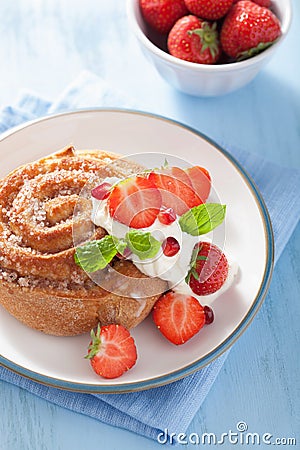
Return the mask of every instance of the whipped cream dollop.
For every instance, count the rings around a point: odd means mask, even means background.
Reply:
[[[231,286],[238,271],[238,264],[226,255],[229,266],[228,276],[222,288],[213,294],[202,296],[196,295],[185,281],[185,278],[190,268],[192,252],[196,244],[200,241],[212,242],[210,238],[204,235],[198,236],[193,236],[181,230],[178,217],[175,221],[167,225],[161,223],[158,219],[149,227],[139,230],[146,232],[150,232],[153,237],[162,243],[167,237],[174,237],[178,242],[180,246],[180,250],[173,256],[166,256],[161,249],[154,258],[143,260],[133,253],[128,257],[141,272],[150,277],[157,277],[168,282],[169,288],[177,292],[183,293],[194,296],[200,300],[205,296],[205,304],[210,304]],[[107,233],[120,239],[125,238],[126,233],[131,230],[129,227],[113,219],[110,215],[107,200],[98,200],[92,196],[93,207],[92,214],[92,220],[95,225],[104,228]],[[117,183],[119,179],[111,176],[103,181],[113,184]]]

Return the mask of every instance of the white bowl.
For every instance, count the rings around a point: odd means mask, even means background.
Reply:
[[[281,23],[282,34],[278,41],[266,50],[258,55],[244,61],[225,64],[213,65],[209,65],[193,63],[178,59],[162,50],[149,39],[149,28],[142,17],[139,5],[139,0],[127,0],[127,12],[130,25],[145,55],[155,67],[161,76],[169,83],[179,90],[191,95],[200,96],[215,96],[227,94],[240,88],[250,82],[256,75],[259,71],[270,59],[276,51],[286,35],[290,26],[292,13],[291,0],[272,0],[272,7]]]

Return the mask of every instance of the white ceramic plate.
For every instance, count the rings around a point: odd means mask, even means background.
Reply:
[[[250,323],[262,303],[269,285],[273,263],[273,239],[270,221],[265,205],[257,189],[246,173],[232,157],[203,135],[178,123],[156,116],[133,111],[119,110],[84,110],[47,117],[27,124],[2,135],[0,142],[0,178],[19,165],[49,154],[71,143],[77,148],[99,148],[127,155],[135,153],[156,152],[160,159],[165,152],[188,160],[192,164],[200,164],[208,169],[212,176],[215,189],[219,195],[221,202],[227,205],[225,250],[234,256],[240,267],[239,277],[234,285],[214,302],[215,321],[212,325],[205,327],[192,339],[182,346],[173,346],[155,328],[150,317],[132,331],[140,354],[136,366],[117,380],[105,380],[95,375],[84,358],[89,338],[88,334],[75,337],[53,337],[33,330],[21,324],[0,307],[0,364],[39,382],[66,389],[90,392],[120,392],[133,391],[157,386],[171,382],[205,366],[229,348]]]

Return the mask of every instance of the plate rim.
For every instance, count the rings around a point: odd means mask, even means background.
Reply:
[[[9,137],[24,129],[29,128],[35,124],[60,117],[81,114],[102,112],[132,114],[167,122],[172,125],[180,127],[196,135],[211,145],[229,161],[239,173],[250,191],[257,206],[263,223],[266,249],[266,264],[261,284],[249,310],[243,319],[226,339],[205,356],[179,369],[166,374],[144,380],[124,383],[109,384],[89,384],[70,381],[44,375],[17,364],[0,354],[0,365],[12,371],[17,374],[36,382],[52,387],[74,392],[101,394],[129,393],[159,387],[177,381],[203,368],[225,353],[247,329],[262,305],[268,291],[274,267],[274,236],[270,217],[267,207],[260,191],[251,177],[238,160],[211,138],[194,128],[175,119],[137,109],[123,108],[93,107],[95,108],[83,108],[57,113],[45,115],[39,118],[31,120],[11,128],[0,135],[0,143]]]

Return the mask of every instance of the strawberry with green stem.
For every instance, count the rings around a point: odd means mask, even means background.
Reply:
[[[227,55],[238,60],[242,60],[256,55],[272,45],[281,35],[281,26],[279,20],[272,11],[267,8],[259,6],[251,1],[246,0],[242,0],[232,6],[222,25],[220,36],[222,48]]]
[[[203,64],[213,64],[217,62],[221,54],[221,50],[216,22],[212,23],[207,22],[193,15],[188,15],[178,20],[170,31],[167,42],[169,53],[173,56],[186,61]]]
[[[191,261],[191,267],[185,281],[190,287],[195,294],[203,296],[211,294],[217,291],[222,287],[226,280],[228,275],[228,262],[225,255],[216,245],[206,242],[199,242],[194,249]]]

